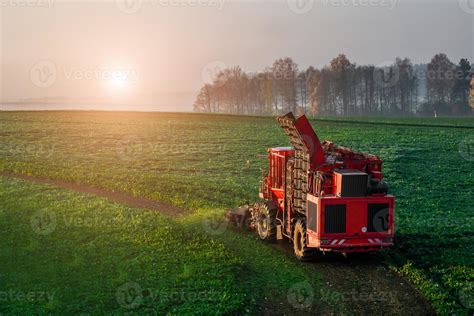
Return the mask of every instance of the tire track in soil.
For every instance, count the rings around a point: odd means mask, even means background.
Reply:
[[[350,256],[345,260],[342,255],[329,253],[325,255],[319,255],[312,261],[303,263],[308,269],[313,269],[322,276],[327,287],[340,293],[345,304],[354,315],[435,315],[434,311],[424,298],[404,279],[388,269],[374,254],[362,254]],[[53,185],[82,193],[86,193],[101,197],[133,207],[157,211],[167,216],[176,218],[192,212],[164,202],[137,197],[127,194],[60,180],[14,173],[1,172],[0,176],[21,179],[36,183]],[[290,315],[297,311],[291,309],[287,302],[283,302],[284,307],[275,305],[276,301],[256,303],[262,315],[273,315],[277,314]],[[285,253],[291,260],[295,260],[291,245],[284,241],[268,245]],[[310,310],[312,311],[299,311],[298,314],[332,314],[325,311]],[[315,293],[317,297],[325,297],[326,293],[321,289],[322,293]]]
[[[321,274],[327,287],[341,294],[341,298],[349,310],[355,315],[437,315],[424,297],[416,291],[413,286],[400,276],[393,272],[373,253],[350,254],[345,259],[342,254],[335,253],[317,254],[312,261],[302,263]],[[294,258],[292,246],[284,240],[270,245],[274,248],[286,253],[288,257]],[[326,294],[322,288],[320,296],[324,298]]]
[[[78,192],[91,194],[100,197],[106,198],[112,201],[121,203],[131,207],[153,210],[174,218],[190,213],[191,211],[173,205],[168,203],[153,200],[134,196],[125,193],[108,190],[102,188],[73,183],[62,180],[54,179],[14,173],[1,172],[0,176],[23,179],[32,182],[42,184],[48,184],[64,188]]]

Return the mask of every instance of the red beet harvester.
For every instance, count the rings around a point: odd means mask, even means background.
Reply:
[[[388,194],[388,186],[383,180],[381,159],[374,155],[356,152],[344,147],[336,146],[331,141],[325,141],[321,144],[309,122],[304,115],[296,119],[291,112],[276,119],[290,139],[292,147],[268,148],[269,171],[263,174],[260,182],[259,195],[264,201],[249,207],[242,208],[229,212],[229,219],[241,220],[245,219],[249,228],[256,230],[261,239],[270,241],[286,238],[293,242],[295,256],[301,260],[308,259],[316,250],[346,253],[353,252],[366,252],[382,249],[393,245],[394,227],[394,197]]]

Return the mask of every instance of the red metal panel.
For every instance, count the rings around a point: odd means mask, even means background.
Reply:
[[[319,246],[319,232],[321,231],[319,228],[320,219],[319,202],[319,198],[310,194],[307,195],[307,200],[316,203],[318,207],[317,208],[317,215],[316,213],[317,219],[317,224],[318,228],[316,232],[308,228],[308,224],[307,227],[308,247],[315,247]]]
[[[294,150],[290,147],[280,147],[276,148],[269,148],[269,166],[270,168],[268,181],[271,194],[271,199],[282,210],[283,206],[281,202],[285,196],[284,186],[285,180],[286,165],[287,157],[294,155]]]
[[[285,172],[286,168],[286,158],[289,154],[293,152],[290,148],[282,147],[284,148],[274,148],[270,149],[270,160],[271,188],[279,189],[283,189]]]
[[[375,196],[347,198],[341,198],[334,196],[318,197],[318,232],[308,231],[309,247],[315,247],[325,251],[354,252],[369,251],[392,246],[394,233],[394,196],[386,195],[388,196]],[[346,233],[336,233],[328,234],[324,232],[324,207],[331,204],[346,204]],[[368,204],[384,203],[389,204],[388,219],[388,232],[367,232],[367,216]]]
[[[323,149],[320,142],[311,125],[305,115],[301,115],[295,122],[295,126],[301,136],[302,140],[305,144],[309,151],[310,155],[310,160],[311,168],[315,168],[319,165],[325,164],[325,159]]]

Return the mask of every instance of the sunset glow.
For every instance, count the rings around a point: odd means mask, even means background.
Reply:
[[[130,84],[130,79],[128,75],[124,72],[118,71],[116,71],[113,76],[109,79],[108,80],[108,84],[111,90],[115,91],[116,92],[121,92],[126,91]]]

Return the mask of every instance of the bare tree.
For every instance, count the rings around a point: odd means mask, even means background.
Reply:
[[[287,57],[276,60],[273,64],[272,69],[273,79],[277,100],[279,100],[283,111],[295,111],[297,106],[296,101],[297,97],[296,86],[296,80],[298,72],[298,68],[291,58]],[[277,111],[278,109],[278,102],[277,104]]]
[[[441,53],[434,56],[430,62],[427,67],[428,71],[427,76],[428,100],[432,102],[442,103],[446,103],[450,100],[450,96],[454,82],[454,65],[445,54]]]
[[[332,72],[334,73],[336,97],[340,100],[339,103],[341,108],[341,112],[344,116],[349,114],[350,92],[350,82],[351,72],[354,66],[350,62],[344,54],[340,54],[330,62]]]

